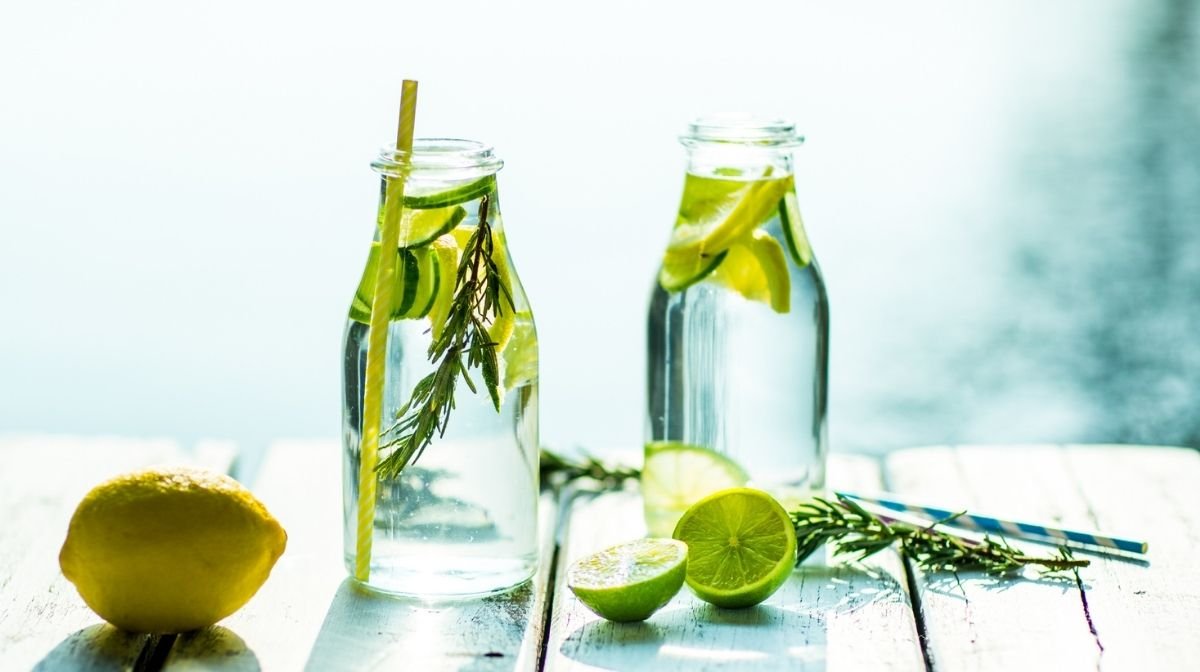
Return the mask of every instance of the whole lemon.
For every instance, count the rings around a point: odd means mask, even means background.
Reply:
[[[286,545],[286,532],[257,499],[234,479],[219,473],[184,467],[147,469],[122,475],[96,486],[84,497],[73,515],[59,559],[64,576],[74,584],[87,605],[108,622],[126,631],[159,634],[184,632],[213,624],[242,607],[264,582]]]

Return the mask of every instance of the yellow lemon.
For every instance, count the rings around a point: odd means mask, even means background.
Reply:
[[[95,487],[82,500],[71,519],[68,534],[60,554],[60,567],[91,609],[107,621],[126,631],[163,634],[183,632],[211,625],[241,608],[257,591],[286,547],[286,532],[249,491],[229,476],[199,469],[172,467],[137,471],[114,478]]]

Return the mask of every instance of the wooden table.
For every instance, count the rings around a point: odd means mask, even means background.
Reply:
[[[848,670],[1188,670],[1200,668],[1200,566],[1194,553],[1200,537],[1200,455],[1190,449],[1110,446],[931,447],[898,451],[881,462],[861,456],[835,456],[830,481],[839,488],[888,489],[919,499],[1136,535],[1151,542],[1150,564],[1098,558],[1074,580],[998,580],[975,574],[922,574],[893,552],[858,563],[806,564],[772,599],[753,609],[720,611],[684,592],[645,624],[608,624],[585,610],[563,584],[563,568],[576,557],[643,533],[638,494],[634,489],[598,495],[578,494],[561,503],[546,494],[541,507],[542,568],[532,583],[506,596],[442,605],[377,598],[355,590],[342,569],[339,447],[331,442],[280,442],[271,447],[252,487],[289,531],[289,546],[262,590],[244,609],[211,629],[174,637],[145,637],[118,632],[91,613],[58,571],[57,556],[73,506],[92,484],[121,471],[154,463],[187,462],[230,471],[237,456],[232,446],[211,442],[185,450],[168,442],[37,436],[0,439],[0,670],[590,670],[813,669]]]

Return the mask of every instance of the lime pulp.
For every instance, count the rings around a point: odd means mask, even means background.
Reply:
[[[684,543],[669,539],[640,539],[604,550],[576,561],[568,570],[567,585],[584,604],[596,614],[606,619],[619,622],[641,621],[649,617],[673,598],[681,589],[687,572],[688,548]]]

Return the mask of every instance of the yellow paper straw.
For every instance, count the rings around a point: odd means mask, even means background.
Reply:
[[[383,418],[383,394],[386,371],[387,336],[395,285],[398,242],[407,166],[412,148],[418,82],[404,79],[396,144],[397,154],[404,166],[397,176],[393,176],[385,197],[385,216],[380,237],[380,251],[369,328],[363,405],[357,529],[355,579],[363,583],[369,580],[375,514],[379,436]],[[388,200],[392,200],[396,207],[389,207]]]

